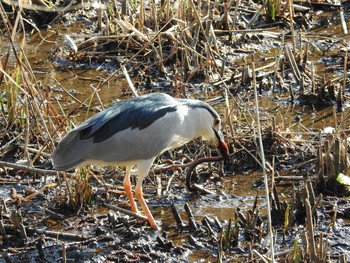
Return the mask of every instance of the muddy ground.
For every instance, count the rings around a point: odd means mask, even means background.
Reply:
[[[341,10],[347,23],[349,15],[349,2],[327,2],[295,3],[292,28],[288,9],[284,4],[274,20],[265,10],[253,21],[254,17],[262,7],[262,2],[243,1],[239,7],[230,6],[229,16],[236,19],[234,27],[215,16],[225,14],[225,6],[213,3],[211,29],[204,15],[200,24],[207,25],[207,38],[200,28],[195,31],[196,13],[186,15],[193,20],[186,30],[177,32],[175,28],[181,28],[181,21],[164,26],[165,38],[159,41],[150,31],[137,32],[137,21],[131,26],[118,17],[118,9],[105,11],[110,22],[114,16],[120,29],[113,22],[98,24],[99,9],[93,6],[60,13],[36,12],[26,10],[22,13],[25,29],[18,28],[18,38],[10,44],[11,27],[6,24],[16,25],[16,14],[9,5],[4,7],[0,30],[1,91],[2,101],[0,142],[1,204],[0,234],[1,262],[263,262],[261,257],[270,255],[264,187],[254,111],[254,87],[258,88],[260,115],[266,159],[271,166],[268,171],[272,202],[272,221],[275,232],[275,257],[277,262],[345,262],[350,258],[349,229],[350,208],[347,189],[335,180],[339,172],[347,174],[349,167],[347,136],[349,127],[348,118],[349,79],[346,74],[349,37],[341,23]],[[206,154],[216,151],[198,139],[186,146],[159,157],[144,184],[145,197],[162,230],[156,232],[143,220],[124,213],[120,208],[130,209],[122,190],[123,170],[96,166],[65,174],[53,172],[50,157],[54,145],[50,146],[38,114],[33,117],[29,141],[30,158],[25,157],[26,130],[16,122],[11,123],[8,90],[10,82],[3,72],[13,76],[18,63],[19,41],[23,36],[28,62],[18,75],[33,75],[31,84],[24,76],[18,83],[23,87],[38,91],[45,118],[54,119],[51,133],[55,143],[66,133],[71,121],[77,123],[96,112],[116,99],[127,99],[133,95],[120,66],[125,65],[137,91],[141,93],[160,91],[209,101],[223,115],[225,136],[231,151],[230,160],[224,163],[204,164],[197,167],[193,180],[215,193],[207,195],[188,191],[185,186],[186,166],[204,147]],[[107,34],[128,36],[121,40],[98,38]],[[86,97],[97,87],[99,94],[92,99]],[[183,166],[179,168],[163,168],[170,163]],[[256,70],[256,87],[252,72],[253,62]],[[152,19],[147,25],[147,18],[144,27],[153,28]],[[308,215],[307,204],[311,204],[311,220]],[[35,159],[34,165],[27,164],[30,159]],[[194,44],[197,37],[202,42]],[[19,91],[19,98],[26,97]]]

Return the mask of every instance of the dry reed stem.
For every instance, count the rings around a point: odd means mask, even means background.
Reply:
[[[315,239],[314,228],[313,221],[313,217],[312,215],[310,203],[308,199],[305,199],[305,206],[307,218],[306,223],[308,225],[306,225],[308,236],[308,240],[310,252],[311,260],[313,262],[318,262],[317,257]]]
[[[296,62],[295,57],[289,46],[285,46],[287,53],[287,57],[291,67],[294,74],[294,75],[299,82],[301,78],[301,74],[299,70],[298,66]]]
[[[265,195],[267,206],[266,206],[268,218],[268,233],[270,241],[270,258],[272,263],[275,262],[274,251],[274,237],[272,225],[271,210],[270,204],[268,180],[267,176],[266,165],[264,150],[262,139],[260,123],[258,99],[255,72],[255,65],[253,62],[252,64],[253,80],[253,84],[255,99],[256,120],[259,144],[260,152],[260,157],[261,159],[264,178],[265,190]]]
[[[344,62],[343,77],[342,93],[344,95],[346,90],[347,76],[347,70],[348,54],[348,50],[347,48],[345,54],[344,58]]]
[[[127,71],[124,65],[123,64],[122,69],[123,73],[131,90],[135,97],[138,97],[139,96],[135,88]]]
[[[294,16],[293,0],[288,0],[289,7],[288,5],[289,13],[290,26],[292,41],[293,47],[294,53],[295,53],[297,49],[296,44],[294,28],[294,23],[293,14]]]
[[[341,20],[341,24],[343,31],[344,35],[347,35],[348,33],[348,31],[345,16],[344,18],[344,13],[343,9],[340,9],[339,15],[340,15]]]
[[[347,255],[345,254],[343,254],[341,255],[339,261],[340,259],[340,263],[347,263],[348,261]]]
[[[239,6],[241,5],[241,0],[237,0],[236,3],[234,14],[232,21],[232,25],[234,29],[236,24],[237,19]]]

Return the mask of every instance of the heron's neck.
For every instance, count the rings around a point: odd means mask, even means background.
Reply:
[[[195,108],[189,110],[188,113],[184,119],[184,127],[186,127],[186,129],[182,129],[184,133],[184,136],[190,140],[191,140],[202,135],[206,133],[209,126],[208,123],[211,121],[208,118],[209,114],[207,114],[206,110],[202,108]]]

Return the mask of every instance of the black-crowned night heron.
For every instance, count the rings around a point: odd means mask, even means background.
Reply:
[[[224,157],[228,157],[228,148],[224,141],[220,130],[221,122],[219,114],[208,104],[199,100],[185,99],[177,99],[162,93],[154,93],[119,102],[90,118],[68,133],[58,145],[52,156],[54,169],[61,171],[88,164],[115,164],[126,167],[125,176],[123,182],[124,188],[133,212],[138,212],[131,190],[130,175],[131,169],[136,165],[138,169],[138,179],[135,189],[135,196],[145,213],[151,226],[157,230],[157,225],[142,195],[142,183],[156,157],[166,151],[180,146],[199,136],[213,143]]]

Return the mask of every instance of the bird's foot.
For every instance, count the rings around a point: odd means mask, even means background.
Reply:
[[[154,230],[159,231],[161,230],[160,227],[159,228],[155,222],[153,223],[154,222],[150,222],[151,226]]]

